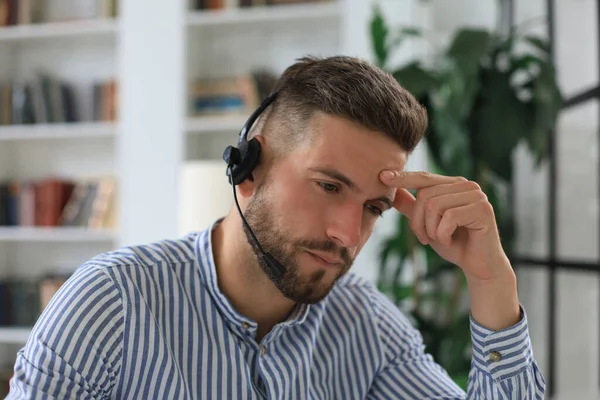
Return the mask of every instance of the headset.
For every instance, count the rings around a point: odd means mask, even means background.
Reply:
[[[277,97],[278,92],[274,92],[270,94],[250,116],[242,128],[239,135],[238,146],[227,146],[223,154],[223,158],[227,165],[227,175],[232,186],[235,203],[241,218],[244,224],[249,232],[272,276],[279,280],[283,278],[286,269],[270,254],[264,251],[254,233],[243,215],[238,202],[236,193],[235,186],[248,179],[252,179],[251,173],[259,163],[261,151],[261,146],[258,140],[253,137],[249,142],[247,138],[250,130],[258,118]]]

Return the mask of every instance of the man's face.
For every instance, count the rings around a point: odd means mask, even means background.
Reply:
[[[286,271],[281,281],[272,275],[255,248],[261,267],[285,296],[299,303],[314,303],[320,301],[328,294],[335,284],[350,268],[354,260],[370,236],[380,213],[391,207],[395,192],[380,181],[379,174],[386,169],[402,170],[406,163],[406,153],[394,141],[377,132],[372,132],[341,118],[317,114],[313,119],[310,129],[315,133],[313,141],[281,157],[270,169],[267,175],[257,187],[244,214],[264,250],[269,253],[285,267]],[[254,245],[246,231],[250,245]]]

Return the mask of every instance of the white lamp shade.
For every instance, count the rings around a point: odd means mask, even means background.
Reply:
[[[233,204],[233,190],[226,175],[226,164],[221,160],[206,160],[200,161],[187,162],[182,166],[180,175],[179,218],[178,228],[181,235],[206,229],[217,219],[226,216]]]

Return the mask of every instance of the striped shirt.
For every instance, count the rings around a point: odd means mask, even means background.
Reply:
[[[533,358],[525,312],[517,325],[496,333],[471,321],[473,348],[472,366],[467,393],[463,392],[424,350],[421,336],[392,302],[379,292],[374,285],[352,274],[344,276],[325,299],[318,304],[298,306],[287,320],[277,325],[260,343],[256,343],[257,324],[236,311],[219,289],[211,247],[211,230],[207,230],[177,239],[127,247],[97,256],[80,266],[54,297],[37,322],[27,343],[18,353],[8,399],[399,399],[543,399],[545,382]],[[492,352],[499,352],[501,357],[491,357]]]

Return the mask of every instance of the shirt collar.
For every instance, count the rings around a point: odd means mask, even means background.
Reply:
[[[228,322],[232,323],[237,327],[245,325],[255,327],[256,323],[237,312],[231,304],[227,297],[223,294],[219,288],[214,258],[211,233],[222,220],[222,218],[217,220],[207,229],[199,233],[196,239],[195,250],[198,262],[200,275],[203,282],[209,292],[220,312],[224,316]],[[307,304],[299,304],[294,309],[287,320],[280,325],[293,326],[303,323],[307,319],[311,306]]]

